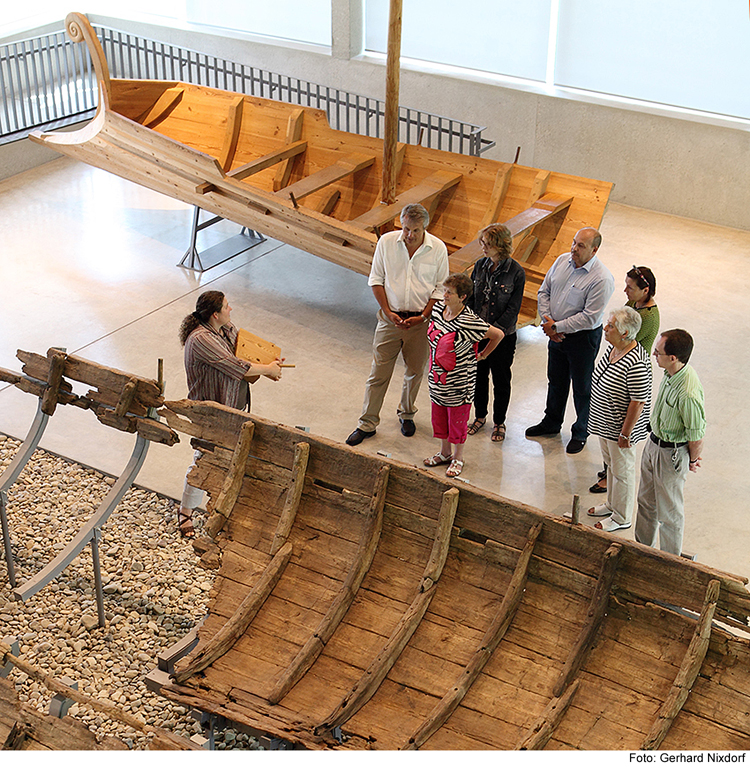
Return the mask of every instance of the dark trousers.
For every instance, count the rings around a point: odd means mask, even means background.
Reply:
[[[497,425],[505,423],[511,392],[511,367],[514,359],[517,337],[517,333],[505,336],[488,358],[477,363],[477,371],[474,404],[475,417],[483,419],[487,417],[489,398],[489,378],[491,373],[493,389],[493,424]],[[479,352],[483,349],[488,341],[484,340],[479,343]]]
[[[548,388],[545,415],[542,424],[549,429],[559,431],[562,426],[571,383],[573,390],[573,399],[577,417],[571,429],[573,439],[585,441],[588,435],[587,427],[588,422],[593,369],[601,341],[602,326],[595,329],[569,334],[560,342],[548,341],[548,364],[547,368]]]

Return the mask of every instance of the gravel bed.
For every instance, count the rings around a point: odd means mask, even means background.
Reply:
[[[100,553],[107,627],[99,629],[91,554],[85,549],[58,578],[24,603],[12,600],[4,557],[0,558],[0,637],[17,636],[21,657],[55,677],[67,676],[78,683],[78,689],[94,697],[107,699],[147,722],[187,738],[202,733],[201,725],[188,710],[146,689],[144,677],[156,667],[156,655],[180,639],[205,616],[215,572],[202,569],[189,541],[180,537],[176,521],[177,505],[173,500],[135,486],[128,491],[102,529]],[[94,512],[115,480],[103,473],[37,450],[8,494],[7,509],[18,582],[25,582],[58,553]],[[135,750],[147,748],[149,738],[82,705],[74,704],[68,713],[87,724],[94,732],[119,737]],[[45,687],[14,668],[10,675],[21,700],[47,712],[51,696]],[[216,749],[259,749],[257,739],[229,729],[216,733]],[[0,474],[9,463],[20,442],[0,434]]]

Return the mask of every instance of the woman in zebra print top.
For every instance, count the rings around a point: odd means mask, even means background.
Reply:
[[[485,359],[501,341],[504,332],[489,325],[466,306],[466,300],[473,290],[473,282],[465,274],[452,274],[444,281],[444,301],[434,305],[428,329],[430,356],[428,383],[432,409],[433,436],[441,440],[441,451],[423,461],[427,467],[449,464],[446,475],[452,478],[461,474],[463,467],[463,450],[467,435],[468,421],[475,390],[477,361]],[[488,338],[487,346],[478,354],[477,343]]]

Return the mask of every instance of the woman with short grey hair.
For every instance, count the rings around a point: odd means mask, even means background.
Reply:
[[[635,339],[641,326],[641,316],[633,309],[625,307],[612,311],[604,328],[605,339],[610,345],[595,367],[592,379],[592,391],[588,432],[599,436],[603,457],[608,470],[607,501],[588,510],[588,516],[602,518],[593,526],[600,530],[611,531],[630,528],[635,504],[635,445],[646,438],[651,398],[652,373],[649,355]]]

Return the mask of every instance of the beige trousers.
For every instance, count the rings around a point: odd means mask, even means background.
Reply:
[[[367,432],[375,430],[380,420],[380,412],[398,356],[402,355],[405,367],[401,399],[397,412],[400,419],[412,419],[417,411],[416,401],[429,355],[429,349],[427,337],[427,321],[406,331],[397,327],[379,310],[377,316],[378,320],[373,341],[373,359],[370,376],[367,381],[362,413],[357,428]]]

